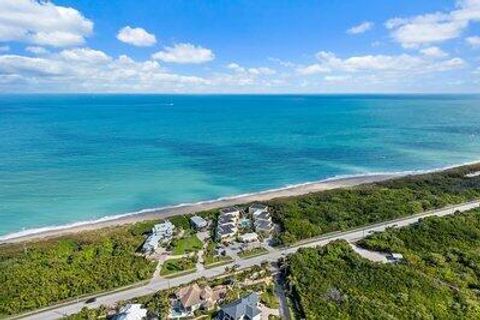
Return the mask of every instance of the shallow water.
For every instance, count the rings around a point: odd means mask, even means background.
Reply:
[[[319,96],[305,95],[235,95],[231,96],[159,95],[1,95],[0,103],[0,235],[25,229],[65,224],[150,208],[204,200],[269,189],[341,175],[412,170],[424,170],[478,160],[480,156],[480,97],[461,95],[327,95]]]

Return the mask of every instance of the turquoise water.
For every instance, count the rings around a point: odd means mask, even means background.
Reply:
[[[432,169],[480,159],[480,96],[375,95],[313,96],[290,95],[280,96],[98,95],[28,95],[24,96],[2,95],[0,102],[0,235],[26,229],[67,224],[150,208],[218,198],[343,175],[377,172]]]

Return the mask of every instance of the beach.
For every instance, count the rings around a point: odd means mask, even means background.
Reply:
[[[141,221],[152,220],[166,218],[178,215],[190,214],[202,211],[231,206],[244,203],[267,201],[276,198],[302,195],[315,192],[338,188],[345,188],[363,184],[382,181],[406,175],[408,173],[387,173],[383,174],[377,174],[334,178],[321,181],[302,184],[250,194],[222,198],[194,203],[149,210],[143,210],[139,212],[102,219],[95,221],[80,222],[75,224],[62,226],[51,227],[43,229],[33,229],[22,232],[14,233],[0,238],[0,244],[11,243],[16,243],[58,237],[70,234],[135,223]]]

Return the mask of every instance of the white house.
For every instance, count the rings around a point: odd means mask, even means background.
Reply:
[[[144,243],[142,247],[142,252],[149,254],[153,253],[158,247],[160,243],[169,242],[172,238],[175,227],[170,221],[166,220],[165,222],[155,225],[152,229],[152,233],[148,237]]]
[[[224,208],[220,209],[220,215],[227,215],[234,216],[238,219],[240,215],[240,210],[236,207],[226,207],[228,208]]]
[[[241,242],[246,243],[256,242],[259,240],[258,235],[257,233],[253,232],[249,233],[247,233],[243,234],[238,237]]]
[[[156,224],[153,228],[151,233],[156,234],[160,236],[162,241],[170,241],[173,236],[173,234],[175,227],[169,220],[167,220],[162,223],[158,224]]]
[[[268,212],[268,206],[263,204],[258,203],[254,203],[256,204],[251,205],[248,210],[249,214],[254,214],[256,212]]]
[[[147,310],[142,308],[140,304],[128,304],[120,309],[119,313],[114,316],[113,319],[116,320],[139,320],[146,319],[147,314]]]

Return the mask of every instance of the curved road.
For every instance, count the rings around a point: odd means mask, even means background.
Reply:
[[[120,291],[108,293],[98,297],[94,303],[88,304],[88,308],[95,308],[101,305],[113,305],[118,302],[153,293],[157,291],[188,283],[196,279],[203,277],[209,278],[218,276],[223,274],[225,270],[225,266],[230,266],[234,264],[238,264],[240,269],[248,268],[254,265],[259,265],[265,261],[277,261],[281,256],[296,252],[299,248],[308,247],[323,246],[330,242],[341,239],[353,242],[365,237],[370,233],[383,231],[389,227],[401,227],[416,223],[419,219],[431,216],[443,216],[452,214],[456,211],[463,212],[480,206],[480,201],[473,201],[466,203],[447,207],[399,219],[388,221],[343,232],[337,232],[311,239],[306,240],[289,247],[279,248],[270,250],[267,254],[242,260],[240,259],[229,264],[209,269],[205,269],[201,271],[171,279],[158,278],[153,278],[148,284],[141,286]],[[79,312],[82,308],[86,306],[85,301],[89,298],[87,297],[77,302],[73,302],[65,304],[54,306],[17,317],[14,319],[44,320],[57,319],[61,317]]]

